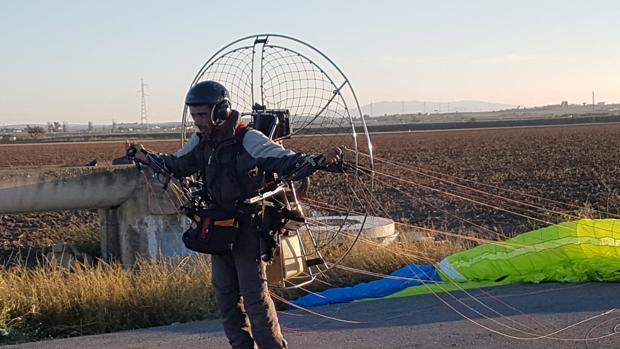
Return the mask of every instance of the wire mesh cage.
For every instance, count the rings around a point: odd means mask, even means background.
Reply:
[[[286,111],[289,117],[287,127],[290,131],[284,139],[275,139],[291,150],[308,153],[319,153],[330,147],[337,146],[348,150],[345,159],[354,168],[372,169],[372,147],[364,118],[352,85],[339,67],[321,51],[303,41],[287,36],[275,34],[259,34],[238,39],[220,49],[204,63],[192,82],[190,88],[204,80],[216,80],[229,90],[231,105],[243,115],[248,116],[258,109]],[[320,189],[314,192],[310,190],[307,197],[302,197],[298,185],[291,183],[277,200],[285,201],[285,205],[302,213],[306,218],[302,227],[286,232],[281,237],[279,254],[280,258],[271,268],[271,283],[281,287],[305,284],[330,269],[331,261],[341,261],[350,251],[358,239],[362,229],[352,236],[344,236],[352,233],[343,227],[350,225],[348,218],[354,211],[365,216],[366,205],[363,198],[372,181],[369,175],[354,171],[347,174],[321,173],[317,175]],[[320,221],[312,219],[311,215],[329,215],[344,214],[339,226],[316,228]],[[329,197],[336,201],[329,205],[321,204],[311,210],[309,203],[317,192],[333,191]],[[187,137],[187,133],[191,128],[191,120],[186,106],[183,111],[183,142]],[[337,244],[342,253],[322,253]]]

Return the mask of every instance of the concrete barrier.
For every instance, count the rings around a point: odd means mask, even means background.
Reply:
[[[47,168],[42,170],[29,168],[4,170],[0,171],[0,213],[9,214],[74,209],[91,209],[117,206],[128,200],[135,192],[139,178],[135,169],[127,168],[103,168],[81,167],[79,168]]]
[[[195,253],[185,248],[180,236],[192,223],[178,210],[183,198],[176,196],[171,190],[164,191],[162,184],[152,178],[149,169],[145,168],[145,173],[139,173],[134,166],[111,166],[109,167],[80,167],[72,168],[50,167],[42,169],[28,168],[0,170],[0,214],[9,214],[78,209],[98,209],[100,218],[102,255],[107,259],[116,259],[127,265],[133,265],[138,257],[154,259],[165,257],[190,255]],[[374,240],[388,245],[398,237],[393,221],[385,218],[368,216],[329,216],[327,217],[311,217],[319,223],[310,227],[317,238],[333,240],[345,236],[356,236],[361,229],[361,238]],[[342,234],[336,234],[342,228]]]
[[[90,167],[68,168],[49,167],[44,169],[24,168],[0,170],[0,214],[9,214],[76,209],[99,209],[101,228],[101,244],[103,256],[109,259],[117,259],[128,265],[135,263],[137,257],[152,258],[160,258],[166,256],[187,255],[193,253],[186,249],[181,240],[181,234],[189,225],[189,220],[177,210],[181,198],[168,191],[164,191],[160,183],[152,179],[147,168],[145,173],[140,173],[132,166],[113,166],[111,167]]]

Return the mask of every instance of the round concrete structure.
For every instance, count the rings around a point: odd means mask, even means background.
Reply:
[[[321,240],[344,237],[348,237],[355,238],[360,232],[360,238],[376,241],[384,245],[391,244],[398,236],[398,232],[395,231],[395,224],[393,220],[387,218],[371,216],[351,215],[353,216],[326,216],[312,217],[313,224],[309,225],[316,238]]]

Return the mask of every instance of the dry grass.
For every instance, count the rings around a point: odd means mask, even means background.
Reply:
[[[54,337],[61,337],[101,333],[216,317],[217,313],[211,286],[211,277],[208,257],[193,257],[160,261],[141,261],[132,269],[127,269],[116,263],[81,264],[71,270],[62,269],[51,264],[34,268],[22,266],[0,269],[0,344]],[[409,263],[435,261],[463,247],[458,244],[447,243],[411,242],[394,243],[388,247],[379,247],[373,243],[361,240],[341,264],[378,273],[388,273]],[[371,279],[367,276],[335,270],[326,275],[326,281],[335,286],[344,286]],[[281,293],[291,298],[301,295],[301,291]],[[311,288],[315,290],[325,288],[324,284],[316,283]]]
[[[127,269],[116,263],[111,264],[101,263],[94,265],[81,264],[69,271],[53,265],[32,268],[19,266],[0,269],[0,325],[5,341],[13,341],[25,333],[32,338],[58,337],[100,333],[202,319],[215,314],[215,304],[211,290],[211,278],[207,258],[193,258],[153,262],[141,261],[132,269]]]

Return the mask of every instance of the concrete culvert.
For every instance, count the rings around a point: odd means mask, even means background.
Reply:
[[[395,231],[395,224],[393,220],[381,217],[356,215],[354,216],[324,216],[312,217],[310,227],[314,235],[318,240],[325,241],[333,238],[335,241],[344,238],[354,238],[361,229],[360,238],[372,240],[385,245],[392,243],[398,236],[398,232]]]

